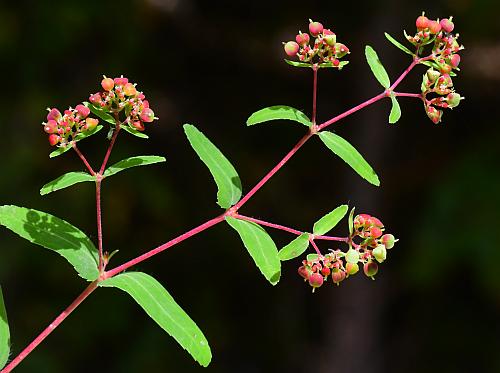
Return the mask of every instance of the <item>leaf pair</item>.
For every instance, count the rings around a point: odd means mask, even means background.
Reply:
[[[78,183],[90,181],[95,182],[96,178],[88,173],[84,172],[69,172],[46,184],[41,189],[39,194],[43,195],[71,186]],[[161,162],[165,162],[166,158],[159,156],[134,156],[120,161],[106,169],[103,175],[103,178],[109,177],[118,173],[119,172],[129,168],[140,166],[144,166]]]
[[[365,46],[365,53],[366,59],[374,75],[379,82],[384,88],[389,89],[391,84],[387,73],[384,67],[379,59],[377,54],[371,46]],[[398,102],[394,94],[391,89],[390,96],[392,105],[391,110],[389,117],[389,123],[394,124],[400,119],[401,115],[401,110]],[[385,35],[390,41],[401,49],[400,47],[405,48],[405,52],[412,54],[412,53],[387,34]]]
[[[335,227],[345,215],[348,209],[348,205],[341,205],[315,222],[313,228],[313,234],[317,236],[323,235]],[[278,255],[281,261],[289,260],[297,257],[303,254],[308,249],[310,238],[310,233],[303,233],[300,235],[279,251]]]

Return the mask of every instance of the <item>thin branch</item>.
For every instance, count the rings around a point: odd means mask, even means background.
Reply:
[[[81,152],[78,148],[76,142],[72,142],[72,147],[75,151],[86,167],[91,175],[94,176],[95,176],[95,172],[88,162],[84,155]]]
[[[234,218],[251,222],[261,225],[270,227],[276,229],[288,232],[296,235],[300,235],[304,232],[291,228],[282,225],[276,224],[261,220],[249,217],[240,214],[236,214],[232,216],[234,217]]]

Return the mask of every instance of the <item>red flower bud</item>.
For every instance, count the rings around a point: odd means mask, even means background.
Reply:
[[[334,283],[338,284],[345,279],[346,275],[347,274],[343,271],[339,269],[335,268],[332,272],[331,276]]]
[[[324,280],[323,276],[321,274],[317,273],[311,273],[308,279],[310,285],[314,288],[320,287],[323,284]]]
[[[317,36],[324,31],[322,30],[324,29],[322,24],[318,22],[313,22],[311,21],[309,25],[309,31],[312,35],[316,37]]]
[[[137,91],[135,87],[132,83],[129,83],[125,84],[123,91],[125,95],[129,96],[133,96],[136,95]]]
[[[101,101],[101,95],[99,93],[95,93],[89,97],[89,101],[94,104],[99,104]]]
[[[98,120],[98,119],[91,118],[87,118],[85,121],[88,130],[92,129],[96,127],[99,121]]]
[[[309,34],[305,33],[301,33],[297,34],[295,39],[297,43],[301,46],[307,45],[308,44],[310,39]]]
[[[305,266],[302,266],[298,268],[298,272],[300,276],[307,280],[309,277],[309,272]]]
[[[54,108],[52,109],[50,109],[48,115],[47,114],[47,119],[48,121],[52,120],[59,121],[62,117],[60,111]]]
[[[154,118],[154,112],[149,108],[144,108],[141,113],[140,118],[142,121],[148,123],[153,122]]]
[[[49,134],[48,140],[51,146],[55,146],[60,140],[60,136],[59,136],[55,134],[51,134],[50,136]]]
[[[422,30],[428,28],[429,26],[429,22],[428,18],[423,15],[421,16],[419,16],[416,20],[416,26],[418,30]]]
[[[55,120],[51,119],[46,123],[44,127],[44,131],[48,133],[55,133],[57,130],[57,123]]]
[[[290,41],[284,45],[284,49],[286,54],[291,57],[296,55],[299,50],[299,46],[296,42]]]
[[[81,104],[80,104],[75,107],[77,108],[75,108],[78,113],[78,114],[82,119],[87,117],[90,113],[90,109],[87,107]]]
[[[440,22],[441,27],[445,32],[450,33],[453,31],[454,27],[453,21],[452,23],[451,20],[444,18],[446,19],[442,19]]]
[[[133,127],[139,131],[144,131],[145,128],[143,123],[140,121],[134,121],[132,124]]]
[[[128,79],[123,77],[122,75],[122,77],[114,78],[114,83],[117,85],[121,85],[123,86],[127,84],[128,83]]]
[[[381,236],[382,234],[382,232],[380,228],[375,226],[370,228],[370,236],[373,238],[377,238]]]
[[[114,83],[113,79],[105,77],[101,82],[101,84],[102,88],[106,91],[111,91],[114,87]]]
[[[330,268],[326,267],[323,267],[321,270],[322,275],[325,276],[326,276],[330,275],[331,271]]]
[[[460,57],[458,54],[454,54],[450,59],[450,65],[454,68],[458,67],[461,58]]]
[[[433,21],[429,21],[429,26],[428,24],[429,30],[432,34],[437,34],[441,30],[441,26],[439,22],[432,20]]]

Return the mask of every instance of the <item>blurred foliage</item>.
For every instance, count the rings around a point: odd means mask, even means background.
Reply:
[[[466,98],[456,110],[445,114],[443,126],[431,124],[419,102],[401,99],[402,119],[393,127],[386,123],[391,102],[383,102],[345,120],[334,129],[358,148],[382,179],[378,190],[356,176],[317,141],[311,141],[245,208],[245,214],[307,230],[318,217],[344,202],[380,218],[400,240],[374,282],[360,277],[337,287],[323,287],[313,295],[295,273],[300,261],[285,263],[280,285],[271,288],[258,272],[236,236],[225,226],[218,226],[137,267],[159,279],[206,334],[215,355],[208,372],[310,372],[313,365],[316,371],[373,372],[499,372],[499,273],[496,268],[500,254],[495,229],[499,222],[499,138],[497,91],[500,70],[498,2],[491,0],[440,0],[428,4],[395,2],[254,1],[250,2],[171,0],[84,2],[55,0],[3,2],[0,6],[0,43],[4,105],[0,115],[3,157],[0,181],[0,204],[15,204],[47,211],[76,225],[95,239],[93,186],[80,185],[42,197],[37,192],[42,185],[66,172],[84,170],[74,153],[48,160],[50,149],[41,126],[47,106],[72,107],[98,89],[101,75],[126,75],[144,90],[161,121],[149,127],[150,141],[124,136],[118,141],[111,163],[132,155],[157,154],[168,158],[164,166],[135,169],[111,179],[103,186],[105,249],[120,249],[111,267],[164,242],[220,212],[214,202],[216,190],[209,174],[190,148],[182,130],[182,123],[193,123],[218,145],[240,173],[245,193],[294,145],[305,129],[296,126],[244,127],[248,115],[265,106],[285,104],[309,113],[311,75],[284,63],[281,43],[307,27],[308,17],[328,24],[351,49],[350,64],[340,72],[322,72],[319,77],[318,120],[325,120],[380,92],[363,57],[364,44],[371,44],[382,58],[391,78],[407,66],[408,58],[384,39],[384,30],[402,41],[402,29],[413,30],[415,17],[424,9],[430,17],[452,15],[464,46],[461,75],[454,83]],[[18,372],[69,372],[108,371],[188,372],[201,370],[177,344],[150,321],[126,295],[97,291],[18,367]],[[0,277],[10,322],[14,355],[24,348],[85,286],[63,260],[0,230]],[[80,143],[93,164],[102,159],[105,134]],[[422,72],[416,72],[401,86],[409,92],[418,91]],[[289,235],[271,232],[280,246],[290,241]],[[342,223],[335,232],[346,234]]]

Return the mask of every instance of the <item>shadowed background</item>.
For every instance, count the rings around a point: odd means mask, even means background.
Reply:
[[[189,0],[114,1],[113,2],[21,1],[0,4],[0,43],[4,108],[0,113],[3,158],[0,182],[0,204],[14,204],[46,211],[67,220],[96,238],[93,185],[82,184],[41,197],[38,192],[41,185],[68,171],[84,170],[76,155],[70,152],[49,161],[50,148],[41,124],[48,106],[63,109],[78,104],[98,89],[102,74],[128,77],[144,91],[160,121],[147,126],[150,141],[120,134],[111,162],[133,155],[154,154],[166,156],[166,164],[133,169],[109,179],[103,186],[103,225],[106,250],[121,249],[110,264],[111,268],[186,231],[221,212],[215,203],[216,189],[210,175],[189,146],[181,125],[192,122],[223,150],[239,172],[245,193],[303,136],[304,127],[284,122],[245,128],[247,116],[263,107],[285,103],[311,114],[312,72],[285,65],[281,42],[292,39],[299,28],[306,32],[309,17],[336,31],[338,40],[351,48],[350,63],[343,71],[320,71],[317,119],[321,122],[381,92],[364,59],[364,44],[373,45],[393,80],[411,61],[383,38],[385,30],[402,42],[402,29],[414,33],[414,20],[424,8],[432,19],[452,15],[464,46],[460,76],[454,79],[457,91],[467,98],[455,111],[446,110],[442,125],[430,123],[419,100],[400,98],[403,115],[398,125],[388,125],[389,99],[378,103],[336,124],[334,129],[357,147],[378,173],[382,186],[375,189],[313,138],[240,212],[307,231],[321,215],[344,203],[380,218],[400,240],[373,282],[360,273],[336,288],[329,282],[313,294],[296,273],[300,260],[283,263],[282,281],[272,288],[258,271],[233,230],[223,223],[135,267],[158,278],[201,328],[210,342],[214,358],[206,372],[422,372],[500,372],[500,284],[498,231],[500,200],[498,102],[500,59],[498,3],[492,0],[436,1],[426,4],[386,1],[369,3],[304,1],[209,2]],[[204,371],[126,295],[112,289],[99,289],[15,370],[21,372],[196,372]],[[13,354],[17,355],[85,286],[63,259],[0,229],[0,277],[11,327]],[[79,144],[95,166],[102,158],[106,142],[102,133]],[[418,92],[423,68],[416,69],[398,91]],[[278,246],[284,246],[293,237],[272,231]],[[348,226],[342,221],[333,234],[346,235]]]

